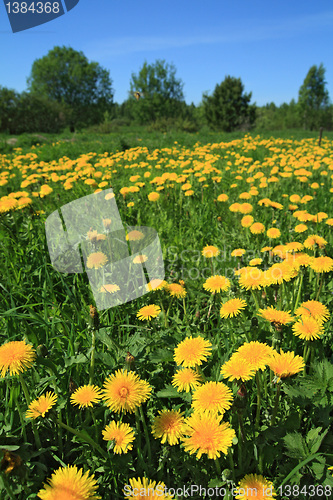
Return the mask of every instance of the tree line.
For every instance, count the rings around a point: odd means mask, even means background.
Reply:
[[[328,130],[333,129],[333,106],[330,101],[325,78],[325,67],[321,64],[310,68],[299,91],[298,100],[277,106],[272,102],[260,107],[251,102],[252,92],[246,93],[241,79],[227,75],[215,88],[211,95],[203,92],[202,101],[198,106],[186,104],[184,97],[182,81],[176,77],[176,69],[173,64],[168,64],[163,60],[158,60],[152,64],[145,62],[138,73],[131,76],[128,98],[121,104],[115,103],[111,77],[108,71],[95,62],[89,62],[83,53],[68,47],[54,47],[47,55],[34,61],[30,75],[27,80],[27,91],[21,93],[0,86],[0,132],[14,134],[37,132],[56,133],[68,128],[72,131],[94,126],[101,131],[111,130],[114,124],[129,124],[149,125],[153,129],[160,130],[176,128],[193,132],[204,126],[227,132],[238,130],[278,130],[302,128],[306,130],[316,130],[322,127]]]

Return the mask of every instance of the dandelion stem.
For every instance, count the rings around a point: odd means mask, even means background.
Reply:
[[[324,273],[322,273],[322,276],[320,285],[318,290],[316,296],[315,300],[317,301],[320,295],[324,282]]]
[[[137,438],[136,440],[137,444],[137,448],[138,460],[143,470],[148,474],[147,467],[147,466],[143,458],[141,448],[141,435],[140,422],[140,418],[138,410],[136,410],[135,413],[136,424]]]
[[[148,457],[149,463],[151,466],[151,451],[150,440],[148,431],[144,415],[143,411],[141,406],[140,405],[139,409],[141,420],[143,424],[146,440],[148,451]]]
[[[215,458],[214,460],[217,472],[219,478],[221,478],[222,475],[221,468],[218,458]]]
[[[256,372],[257,391],[257,404],[256,413],[255,426],[255,430],[258,430],[259,426],[260,415],[261,397],[260,377],[259,371]]]
[[[276,393],[274,406],[271,419],[271,425],[274,425],[279,403],[280,392],[281,388],[281,383],[277,383],[277,389]]]
[[[21,373],[20,372],[19,377],[28,407],[30,404],[30,398],[27,386],[23,377]],[[33,432],[35,440],[36,446],[39,449],[41,449],[41,443],[39,434],[34,422],[31,422]]]
[[[171,299],[169,306],[167,310],[167,312],[165,318],[165,325],[167,328],[168,324],[168,316],[173,300],[174,296],[172,296]]]
[[[92,408],[90,406],[90,412],[92,417],[93,423],[94,421],[95,433],[95,439],[97,443],[98,441],[98,437],[99,439],[98,432],[98,425],[96,420],[95,415]]]
[[[95,356],[95,351],[96,339],[95,328],[93,328],[92,331],[92,343],[91,358],[90,362],[89,379],[89,384],[92,385],[93,383],[94,374]]]
[[[298,306],[300,300],[302,288],[303,278],[304,275],[303,270],[300,279],[300,281],[297,296],[296,301],[294,305],[294,312],[295,312]]]
[[[251,290],[252,296],[255,303],[256,308],[257,310],[258,311],[260,307],[259,306],[258,298],[257,297],[256,292],[255,290]]]
[[[59,419],[55,419],[55,420],[57,424],[65,429],[78,437],[82,440],[89,444],[101,454],[105,459],[109,459],[109,457],[107,453],[89,436],[87,432],[85,432],[79,431],[65,424],[61,421]]]

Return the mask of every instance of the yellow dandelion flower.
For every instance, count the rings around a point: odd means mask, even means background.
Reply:
[[[205,383],[195,390],[192,397],[192,406],[195,411],[202,412],[207,411],[215,413],[219,413],[222,415],[230,408],[233,400],[233,395],[231,389],[221,382],[210,381]]]
[[[23,372],[32,366],[34,361],[36,357],[36,353],[33,347],[29,344],[24,341],[12,341],[4,344],[0,347],[0,363],[1,377],[5,377],[7,370],[8,370],[10,375],[15,375]]]
[[[230,426],[229,422],[221,422],[222,415],[212,414],[208,412],[202,413],[194,412],[190,417],[185,420],[185,433],[188,437],[182,439],[185,450],[191,454],[196,453],[197,458],[200,459],[203,454],[207,454],[208,459],[214,459],[220,457],[221,452],[226,455],[232,444],[232,441],[235,436],[235,432]]]
[[[131,230],[126,236],[126,240],[129,241],[135,241],[140,240],[144,238],[144,235],[141,231],[137,230]]]
[[[174,296],[178,298],[183,298],[185,297],[187,292],[181,284],[173,283],[169,284],[168,283],[165,287],[165,290],[172,296]]]
[[[253,223],[254,222],[254,218],[250,215],[246,215],[241,219],[241,223],[242,227],[246,228],[250,227]]]
[[[57,395],[50,393],[52,392],[47,392],[46,395],[42,395],[37,399],[31,402],[26,413],[26,418],[30,418],[35,419],[40,416],[44,417],[47,412],[55,405],[57,399]]]
[[[297,225],[296,225],[294,229],[296,231],[294,232],[300,233],[304,232],[309,228],[304,224],[299,224]]]
[[[162,482],[151,481],[145,477],[141,478],[129,478],[129,485],[126,485],[123,491],[126,499],[145,500],[152,500],[156,498],[159,500],[172,500],[173,496],[165,493],[166,487],[164,483]]]
[[[137,255],[133,260],[133,263],[138,264],[140,264],[145,262],[149,259],[148,258],[146,255],[142,254],[139,254],[141,255]]]
[[[161,443],[163,444],[167,442],[170,445],[176,445],[183,436],[184,426],[184,421],[183,412],[180,412],[180,410],[170,410],[164,409],[159,412],[159,415],[155,417],[152,427],[152,433],[155,438],[161,438]]]
[[[109,441],[113,441],[114,445],[113,450],[115,454],[127,453],[128,451],[132,450],[133,446],[133,442],[135,438],[135,433],[128,423],[124,423],[112,421],[110,424],[108,424],[102,432],[103,440]]]
[[[296,316],[308,317],[309,316],[316,320],[316,321],[323,322],[327,321],[329,319],[330,315],[328,308],[320,302],[315,300],[311,300],[302,303],[296,310],[295,313]]]
[[[236,380],[241,380],[242,382],[247,381],[254,377],[255,373],[255,369],[251,366],[241,357],[236,353],[231,356],[231,357],[228,361],[223,364],[221,368],[221,373],[224,378],[228,378],[230,382],[231,381]]]
[[[319,247],[320,248],[324,248],[327,243],[327,241],[323,238],[318,235],[310,235],[304,242],[304,247],[308,249],[315,249],[317,244]]]
[[[207,258],[210,258],[218,256],[220,252],[218,248],[214,246],[210,245],[206,246],[205,246],[202,251],[202,255]]]
[[[322,256],[313,259],[310,264],[311,269],[312,269],[317,273],[325,273],[330,272],[333,268],[333,259],[327,256]]]
[[[291,311],[286,312],[284,311],[278,310],[272,306],[269,307],[265,309],[259,309],[258,314],[268,321],[274,324],[281,325],[285,325],[294,321],[294,319],[291,314]]]
[[[300,356],[295,356],[295,352],[284,352],[280,349],[280,353],[274,352],[273,353],[270,360],[268,364],[270,368],[275,374],[279,378],[285,378],[298,373],[302,371],[304,367],[304,359]]]
[[[220,202],[225,202],[229,199],[228,195],[224,194],[220,194],[217,198],[217,201]]]
[[[105,284],[100,288],[100,292],[103,293],[109,293],[111,294],[116,292],[120,290],[120,288],[118,285],[114,284]]]
[[[192,338],[192,336],[186,338],[175,348],[174,353],[174,359],[177,365],[182,365],[189,368],[194,367],[197,365],[201,365],[203,361],[206,361],[208,357],[211,353],[212,344],[207,340],[200,336]]]
[[[80,409],[94,406],[93,403],[97,403],[102,397],[100,388],[94,385],[89,384],[82,386],[75,390],[75,392],[71,395],[70,400],[73,405],[78,405]]]
[[[245,270],[240,274],[239,283],[239,284],[241,288],[245,288],[247,290],[251,289],[252,290],[261,288],[263,284],[263,279],[264,275],[263,271],[262,271],[256,267],[247,267],[249,268],[244,268]]]
[[[250,260],[249,265],[250,266],[257,266],[261,264],[263,260],[264,259],[258,258],[254,258]]]
[[[231,284],[230,285],[230,280],[223,276],[218,275],[214,275],[207,279],[205,283],[203,284],[203,288],[213,294],[217,292],[226,291],[230,288]]]
[[[264,370],[268,362],[273,351],[272,348],[265,343],[263,343],[256,341],[251,341],[253,342],[246,343],[239,347],[237,351],[239,357],[243,359],[256,371],[260,369],[260,370]]]
[[[246,250],[245,249],[237,248],[239,249],[235,249],[231,252],[231,256],[234,257],[242,257],[246,252]]]
[[[51,477],[48,481],[48,485],[44,485],[44,489],[40,490],[37,495],[42,500],[97,500],[102,498],[95,494],[98,487],[93,475],[89,477],[89,471],[83,474],[83,469],[78,469],[77,466],[68,466],[66,467],[62,467],[53,473]]]
[[[146,286],[147,291],[158,290],[160,290],[164,288],[167,284],[165,280],[158,279],[154,279],[150,281]]]
[[[122,371],[118,370],[117,372],[106,379],[103,386],[103,398],[106,404],[111,410],[119,413],[122,411],[132,413],[144,402],[149,398],[152,388],[147,382],[140,379],[137,374],[131,371]]]
[[[252,204],[248,203],[242,203],[240,206],[240,213],[245,214],[249,214],[253,211],[253,207]]]
[[[151,318],[156,318],[161,312],[161,308],[158,306],[154,304],[150,304],[141,308],[137,313],[137,317],[141,320],[151,320]]]
[[[87,259],[86,266],[90,269],[98,269],[104,266],[108,261],[107,256],[102,252],[95,252],[91,254],[90,254]]]
[[[265,226],[261,223],[259,222],[255,222],[257,223],[252,224],[250,228],[251,233],[254,234],[260,234],[265,232]]]
[[[313,340],[318,338],[324,333],[324,329],[321,322],[316,321],[315,319],[310,316],[308,317],[300,317],[302,318],[293,324],[292,328],[294,335],[299,337],[304,340]]]
[[[149,201],[154,202],[158,201],[160,197],[160,194],[156,192],[151,192],[150,194],[149,192],[148,199]]]
[[[235,299],[231,299],[223,304],[220,310],[220,316],[221,318],[225,318],[234,317],[240,314],[243,309],[245,309],[245,308],[247,304],[245,300],[237,298],[233,298]]]
[[[279,238],[281,235],[280,229],[272,227],[274,228],[269,228],[266,233],[268,237],[268,238],[273,239]]]
[[[268,500],[273,498],[277,495],[274,489],[273,483],[260,475],[254,474],[249,474],[244,477],[238,484],[238,486],[235,490],[235,498],[238,500],[255,500],[253,499],[262,500]]]
[[[176,372],[172,379],[172,385],[176,388],[179,393],[183,391],[188,392],[196,388],[201,385],[201,378],[199,374],[194,370],[190,368],[182,368]]]

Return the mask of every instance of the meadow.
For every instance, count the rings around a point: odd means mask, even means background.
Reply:
[[[282,134],[140,133],[140,129],[103,135],[83,133],[72,136],[20,136],[15,144],[0,136],[0,230],[1,262],[0,299],[0,488],[2,499],[86,500],[131,498],[260,499],[333,499],[333,352],[332,348],[333,258],[333,207],[333,134],[324,134],[319,147],[317,134],[299,132]],[[129,242],[145,241],[141,226],[155,229],[160,239],[166,276],[151,278],[140,298],[98,311],[87,273],[61,272],[52,266],[44,225],[50,215],[68,203],[88,195],[99,196],[112,188],[105,198],[116,202]],[[108,252],[114,219],[106,214],[98,221],[88,218],[81,236],[87,252],[83,265],[104,280],[97,293],[114,300],[127,283],[110,281],[104,268],[111,257]],[[134,259],[140,265],[148,261],[144,251]]]

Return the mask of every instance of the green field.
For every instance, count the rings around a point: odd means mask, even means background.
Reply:
[[[157,488],[161,481],[169,492],[156,498],[185,498],[178,488],[194,486],[192,498],[245,498],[241,487],[267,488],[267,494],[256,498],[296,498],[333,498],[333,437],[332,430],[333,388],[332,311],[333,227],[333,132],[324,132],[320,147],[317,133],[299,131],[232,134],[204,131],[194,134],[170,131],[160,133],[141,128],[121,128],[108,134],[81,133],[56,136],[31,134],[16,137],[0,136],[0,237],[1,253],[0,316],[0,447],[3,451],[0,480],[1,499],[75,499],[71,493],[58,493],[55,480],[48,486],[52,473],[73,465],[96,480],[81,479],[87,489],[87,499],[149,498],[133,494],[135,488]],[[44,224],[51,214],[68,203],[88,195],[103,197],[103,191],[111,188],[130,243],[130,228],[151,227],[159,236],[166,274],[160,287],[154,280],[150,292],[114,307],[97,310],[87,273],[65,273],[52,267]],[[84,266],[103,281],[98,293],[104,298],[117,296],[129,282],[112,282],[106,264],[111,258],[113,216],[103,213],[103,223],[88,216],[80,235],[85,246]],[[68,477],[68,487],[79,472],[71,468]]]

